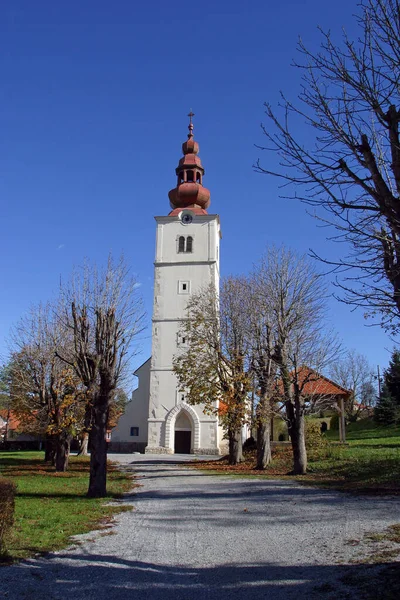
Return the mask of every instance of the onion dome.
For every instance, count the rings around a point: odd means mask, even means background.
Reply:
[[[194,209],[201,214],[207,214],[206,211],[210,204],[210,191],[202,185],[203,176],[205,172],[198,154],[199,150],[199,145],[193,138],[193,127],[192,118],[194,115],[191,111],[188,116],[190,117],[188,139],[182,145],[183,156],[180,160],[176,169],[177,181],[177,187],[171,190],[168,195],[169,195],[170,204],[174,214],[188,208]]]

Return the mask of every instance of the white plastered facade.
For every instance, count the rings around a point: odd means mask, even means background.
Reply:
[[[112,430],[111,443],[111,449],[122,452],[127,451],[139,451],[143,452],[147,444],[148,420],[150,385],[150,370],[151,360],[150,358],[136,370],[134,374],[138,379],[138,387],[133,391],[131,400],[127,405],[124,413],[120,418],[116,427]]]
[[[195,454],[219,454],[222,434],[216,416],[204,414],[202,406],[191,406],[187,403],[185,393],[180,391],[178,383],[172,367],[173,356],[179,352],[180,344],[184,343],[179,334],[180,324],[185,315],[186,304],[191,294],[212,283],[219,290],[219,254],[220,232],[219,217],[215,215],[195,215],[188,209],[175,216],[157,217],[156,251],[154,285],[154,299],[152,329],[152,354],[150,372],[150,385],[147,446],[146,453],[173,453],[179,451],[177,439],[181,434],[186,438],[187,450]],[[188,238],[192,239],[191,251],[180,251],[179,243],[181,237],[185,237],[185,248]],[[184,434],[179,432],[191,432]]]

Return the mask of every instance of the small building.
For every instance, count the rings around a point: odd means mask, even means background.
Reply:
[[[353,392],[341,386],[327,377],[321,374],[309,367],[304,366],[299,369],[297,376],[297,382],[300,388],[302,396],[309,405],[309,413],[316,415],[322,412],[334,414],[339,414],[339,433],[340,441],[345,441],[345,415],[344,404],[351,396]],[[288,439],[287,430],[279,419],[274,419],[273,428],[273,437],[274,441],[279,441],[283,439]],[[321,430],[325,430],[330,429],[330,416],[327,414],[326,416],[319,418],[321,425]],[[281,382],[277,386],[279,387],[283,386]]]
[[[42,440],[42,436],[24,430],[23,424],[13,411],[5,409],[0,411],[0,442],[4,447],[5,443],[9,449],[36,449],[41,446]]]

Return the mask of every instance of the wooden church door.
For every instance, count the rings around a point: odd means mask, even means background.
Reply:
[[[191,431],[175,431],[175,437],[174,452],[178,454],[190,454],[191,448]]]

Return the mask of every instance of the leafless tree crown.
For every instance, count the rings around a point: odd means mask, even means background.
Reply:
[[[341,44],[336,44],[330,34],[321,30],[322,40],[319,51],[313,52],[300,40],[298,48],[302,59],[293,65],[303,71],[303,82],[297,102],[293,102],[284,95],[277,111],[266,102],[267,124],[262,127],[269,143],[261,149],[277,151],[281,159],[279,171],[271,171],[258,160],[256,171],[280,177],[289,188],[287,197],[296,198],[320,210],[316,214],[323,223],[332,225],[337,232],[331,239],[347,242],[350,249],[345,257],[330,263],[338,274],[338,284],[342,291],[341,299],[352,305],[365,307],[369,314],[379,313],[383,326],[397,331],[400,311],[400,153],[399,136],[400,106],[399,100],[400,66],[400,0],[362,0],[358,17],[359,37],[352,41],[344,31]],[[305,124],[308,129],[305,140],[294,134],[297,123]],[[295,192],[290,192],[293,183]]]
[[[72,343],[61,349],[61,355],[64,361],[74,367],[85,386],[89,388],[98,383],[98,378],[102,375],[109,378],[109,386],[115,390],[129,374],[127,369],[129,361],[137,349],[137,338],[144,328],[145,314],[136,279],[130,275],[129,270],[123,258],[116,262],[110,256],[105,269],[100,269],[95,265],[91,265],[87,262],[81,269],[76,270],[68,283],[61,288],[58,316],[69,331]]]

